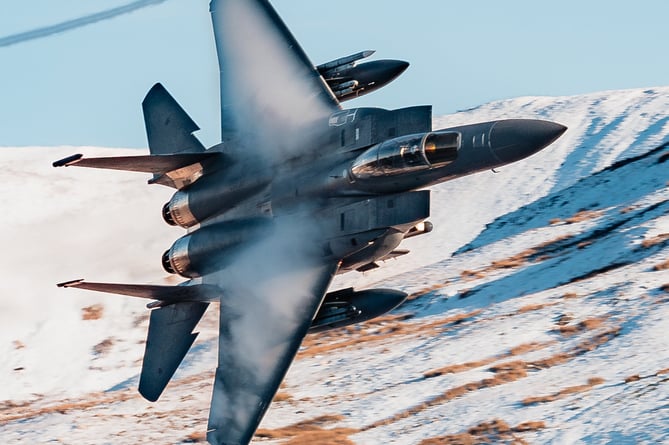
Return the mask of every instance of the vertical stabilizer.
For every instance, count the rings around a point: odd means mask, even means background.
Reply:
[[[192,134],[200,128],[161,84],[157,83],[148,92],[142,103],[145,124],[148,142],[151,154],[195,153],[205,151],[205,146]]]
[[[148,334],[139,386],[139,393],[149,401],[156,401],[163,391],[195,340],[198,334],[192,332],[210,303],[190,302],[179,302],[174,304],[153,310],[150,318]]]

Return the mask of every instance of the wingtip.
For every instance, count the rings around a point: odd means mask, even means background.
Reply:
[[[78,153],[73,155],[72,155],[62,159],[56,161],[52,163],[53,168],[54,167],[59,167],[68,166],[74,164],[78,161],[83,157],[83,154]]]
[[[85,280],[83,279],[75,279],[77,280],[72,280],[60,283],[57,284],[57,287],[62,288],[77,287],[78,284],[83,282]]]

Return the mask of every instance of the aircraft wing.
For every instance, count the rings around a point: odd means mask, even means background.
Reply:
[[[267,0],[212,0],[210,6],[220,71],[220,80],[222,135],[223,143],[234,140],[236,145],[245,144],[246,149],[260,148],[261,152],[289,150],[299,144],[295,144],[295,137],[308,138],[309,124],[317,119],[329,116],[333,112],[339,110],[339,103],[326,83],[276,12]]]
[[[279,223],[274,233],[243,251],[230,266],[215,274],[203,277],[204,281],[221,287],[223,291],[220,306],[219,354],[211,405],[207,438],[211,444],[248,444],[273,398],[316,314],[338,266],[334,260],[326,261],[307,235],[303,237],[302,226],[296,229],[294,225],[283,225]],[[305,223],[307,233],[314,228]]]
[[[151,184],[156,183],[179,189],[186,187],[201,177],[205,166],[224,159],[224,154],[217,152],[208,152],[204,153],[183,153],[148,155],[90,158],[86,158],[81,154],[75,154],[52,163],[53,167],[67,167],[72,166],[105,169],[151,173],[155,176],[148,182]]]

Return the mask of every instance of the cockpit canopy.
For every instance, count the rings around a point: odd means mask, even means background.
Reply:
[[[401,174],[418,170],[442,167],[452,162],[457,158],[457,154],[461,141],[460,132],[446,131],[419,134],[408,135],[386,141],[372,147],[360,155],[355,161],[351,169],[351,175],[357,179],[363,179],[372,177]]]

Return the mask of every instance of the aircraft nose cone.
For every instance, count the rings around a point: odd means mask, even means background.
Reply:
[[[490,137],[491,147],[495,155],[501,161],[505,163],[511,163],[531,155],[539,151],[553,142],[563,134],[568,128],[558,123],[543,120],[521,119],[510,119],[496,122],[491,131]]]
[[[398,76],[402,73],[410,66],[409,62],[397,60],[392,62],[394,62],[394,63],[390,65],[391,70],[390,71],[392,72],[393,78]]]

